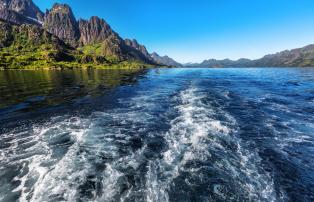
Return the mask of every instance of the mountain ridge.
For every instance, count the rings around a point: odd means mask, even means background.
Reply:
[[[122,39],[110,26],[105,20],[96,16],[92,16],[89,20],[83,19],[76,19],[70,6],[66,4],[55,3],[50,10],[48,8],[44,14],[31,0],[0,0],[0,19],[13,25],[20,26],[24,24],[29,24],[37,26],[56,36],[67,44],[74,48],[88,52],[91,54],[97,53],[97,56],[103,56],[115,61],[138,61],[152,65],[166,65],[156,61],[147,50],[145,46],[138,43],[137,40]]]
[[[155,52],[154,51],[151,55],[151,56],[156,62],[160,64],[164,64],[168,66],[175,67],[181,67],[184,66],[173,59],[166,55],[165,56],[161,56]]]
[[[213,59],[205,60],[201,63],[189,64],[184,65],[187,67],[196,67],[200,66],[205,67],[210,67],[214,68],[219,67],[314,67],[314,44],[310,44],[301,48],[297,48],[289,50],[286,50],[272,54],[268,54],[261,58],[260,59],[252,60],[245,58],[241,58],[237,60],[233,60],[227,59],[219,60]]]

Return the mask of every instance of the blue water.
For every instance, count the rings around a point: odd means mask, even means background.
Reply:
[[[171,201],[314,201],[314,68],[262,68],[212,69],[198,68],[190,69],[180,68],[178,69],[152,69],[138,73],[123,75],[117,85],[108,84],[111,72],[104,74],[101,69],[93,73],[87,72],[46,72],[50,79],[40,76],[36,83],[50,87],[43,91],[37,90],[28,95],[21,89],[25,82],[20,82],[22,71],[16,79],[10,74],[0,88],[5,94],[0,112],[0,201],[156,201],[160,202]],[[12,88],[11,92],[4,91],[6,85]],[[80,77],[72,75],[88,75]]]

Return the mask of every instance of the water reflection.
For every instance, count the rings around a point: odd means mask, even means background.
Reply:
[[[145,70],[128,69],[124,70],[103,70],[90,69],[86,70],[33,70],[14,70],[0,71],[0,117],[10,113],[13,111],[29,111],[38,108],[48,106],[53,106],[67,102],[71,102],[75,99],[88,96],[91,97],[102,94],[106,91],[118,86],[123,85],[132,84],[136,82],[138,77],[144,74]]]

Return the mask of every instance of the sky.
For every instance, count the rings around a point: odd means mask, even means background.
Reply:
[[[167,55],[182,63],[197,62],[212,58],[219,59],[234,59],[245,58],[256,59],[270,53],[275,53],[283,50],[297,48],[310,44],[314,44],[314,0],[87,0],[57,0],[58,3],[66,3],[70,5],[76,17],[88,19],[92,16],[98,16],[105,19],[116,32],[123,38],[134,38],[147,47],[148,51],[157,53],[161,55]],[[44,11],[50,8],[56,0],[32,0]]]

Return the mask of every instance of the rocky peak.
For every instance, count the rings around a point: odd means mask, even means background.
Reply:
[[[44,14],[42,13],[38,7],[34,4],[32,0],[0,0],[0,7],[8,9],[16,12],[20,14],[28,17],[39,21],[43,21]]]
[[[115,34],[109,25],[102,19],[98,17],[94,16],[87,20],[82,20],[84,19],[79,20],[79,28],[81,36],[80,37],[80,43],[83,45],[102,42],[107,39],[110,35]]]
[[[52,8],[51,8],[49,12],[52,13],[61,13],[71,15],[69,16],[74,17],[74,15],[70,6],[66,4],[63,4],[55,3]]]
[[[60,4],[56,3],[51,10],[47,11],[45,15],[44,27],[51,33],[57,36],[64,41],[72,46],[76,46],[77,42],[80,37],[79,27],[71,8],[68,5],[64,4]]]

